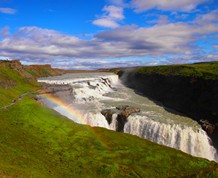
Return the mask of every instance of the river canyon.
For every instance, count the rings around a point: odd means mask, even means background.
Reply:
[[[39,95],[37,99],[45,105],[55,110],[75,122],[82,124],[86,124],[93,126],[103,127],[112,130],[126,133],[138,136],[160,144],[174,148],[195,156],[205,158],[211,160],[218,161],[217,151],[213,146],[211,141],[207,134],[196,121],[172,110],[165,108],[134,90],[127,87],[123,84],[125,78],[119,79],[118,75],[111,73],[104,73],[81,73],[65,74],[61,76],[42,78],[38,79],[38,82],[44,83],[44,94]],[[124,111],[127,107],[135,109],[134,112],[125,115]],[[56,98],[60,102],[55,102],[48,95]],[[119,109],[123,107],[124,109]]]

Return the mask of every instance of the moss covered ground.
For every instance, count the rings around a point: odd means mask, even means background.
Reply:
[[[0,177],[19,177],[23,178],[30,177],[49,178],[94,177],[190,177],[218,177],[218,165],[214,162],[188,155],[180,151],[156,144],[146,140],[127,134],[119,133],[101,128],[92,128],[88,126],[77,124],[50,109],[44,107],[34,100],[35,92],[39,86],[34,80],[28,81],[15,70],[4,66],[4,70],[0,65],[0,75],[2,84],[0,87],[0,98],[1,106],[9,104],[12,99],[16,99],[23,93],[30,91],[34,92],[24,96],[14,104],[6,109],[0,109]],[[2,83],[8,83],[11,85],[6,85]]]

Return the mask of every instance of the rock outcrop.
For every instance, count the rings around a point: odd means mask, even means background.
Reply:
[[[215,130],[216,126],[217,125],[212,124],[207,120],[200,120],[200,123],[202,127],[207,133],[209,135],[213,134]]]
[[[23,67],[20,61],[16,59],[17,60],[0,60],[0,66],[6,67],[7,66],[11,69],[22,69]]]
[[[124,126],[127,121],[127,119],[131,114],[135,113],[140,112],[140,109],[132,106],[124,105],[120,105],[122,106],[117,106],[116,108],[110,109],[106,109],[101,111],[101,114],[104,115],[109,124],[111,124],[113,115],[114,114],[118,115],[116,117],[117,123],[116,127],[116,131],[121,132],[123,132]]]
[[[0,60],[0,67],[8,68],[16,71],[23,77],[27,80],[36,80],[36,78],[43,77],[59,75],[67,73],[71,71],[54,68],[50,67],[52,66],[48,64],[42,65],[22,65],[20,61],[20,60],[15,59],[17,60]]]
[[[70,104],[75,98],[73,94],[73,88],[69,85],[62,85],[48,84],[42,83],[41,89],[38,92],[42,95],[51,95],[55,97],[59,98],[66,103]],[[40,101],[41,97],[39,94],[35,99]]]

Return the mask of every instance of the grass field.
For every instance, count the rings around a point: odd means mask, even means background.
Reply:
[[[207,63],[190,64],[178,65],[168,65],[147,67],[143,67],[139,68],[138,72],[142,74],[157,74],[164,75],[185,76],[200,77],[205,79],[218,80],[218,62],[211,62]]]

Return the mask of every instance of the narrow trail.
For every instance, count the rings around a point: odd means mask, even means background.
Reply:
[[[8,107],[10,107],[17,103],[17,102],[22,100],[23,98],[23,96],[33,93],[29,91],[30,92],[26,92],[19,96],[18,97],[17,99],[13,100],[12,100],[11,104],[1,107],[0,110],[4,109],[8,109]]]

